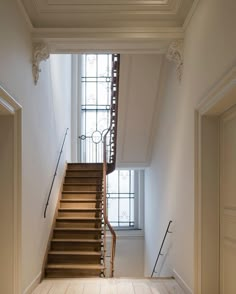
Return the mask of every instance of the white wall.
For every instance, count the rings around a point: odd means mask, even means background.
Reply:
[[[144,274],[144,239],[142,231],[136,230],[138,231],[116,231],[117,236],[115,257],[114,270],[114,277],[120,278],[121,277],[136,277],[143,278]],[[111,237],[107,237],[107,255],[110,256]],[[109,256],[106,260],[106,266],[109,274],[109,267],[110,259]]]
[[[144,243],[143,236],[119,236],[118,234],[117,243],[116,253],[115,266],[115,277],[138,277],[142,278],[144,275]]]
[[[174,80],[167,82],[165,92],[162,97],[163,103],[163,110],[165,114],[161,113],[156,138],[156,143],[153,153],[153,157],[150,169],[147,169],[146,194],[146,238],[145,242],[146,272],[150,272],[150,265],[154,249],[150,246],[151,235],[159,244],[167,219],[173,216],[174,226],[173,245],[168,258],[168,266],[182,278],[190,289],[194,289],[194,112],[197,105],[204,95],[236,62],[236,43],[235,32],[236,20],[235,16],[236,2],[232,0],[223,1],[219,0],[207,0],[199,2],[197,9],[187,29],[184,46],[184,67],[183,78],[179,90]],[[174,72],[174,67],[169,69],[168,76],[171,80]],[[155,196],[150,193],[156,191]],[[156,227],[151,227],[153,222]],[[168,138],[171,134],[174,138]],[[167,153],[165,148],[170,149]],[[157,235],[156,231],[161,233]]]
[[[61,159],[57,176],[55,181],[49,206],[46,221],[43,217],[43,213],[50,188],[64,135],[67,127],[70,127],[69,113],[70,109],[70,56],[66,55],[62,56],[56,55],[51,55],[40,77],[41,80],[46,72],[48,79],[48,84],[46,84],[45,98],[41,97],[33,116],[31,112],[34,107],[31,103],[31,109],[26,110],[29,105],[23,107],[23,133],[28,131],[28,135],[23,136],[23,198],[22,203],[23,217],[22,222],[23,256],[22,260],[25,271],[25,278],[29,277],[33,278],[32,270],[34,270],[34,276],[40,272],[48,238],[57,198],[63,175],[65,164],[65,160],[70,158],[70,144],[70,135],[66,138],[65,149]],[[25,283],[25,287],[29,284],[30,280]],[[26,111],[31,114],[28,118]],[[24,118],[25,120],[25,129],[24,126]]]
[[[135,167],[141,168],[149,165],[151,156],[152,136],[155,117],[156,104],[158,92],[158,81],[160,77],[160,70],[162,62],[162,56],[158,54],[154,55],[148,54],[121,54],[120,63],[119,97],[118,129],[117,142],[117,167],[121,168],[126,167],[130,168]]]
[[[49,205],[47,218],[43,219],[43,212],[53,175],[62,141],[66,128],[70,126],[70,116],[69,118],[71,91],[70,85],[71,65],[71,58],[69,55],[59,56],[51,56],[47,62],[42,62],[41,66],[42,70],[37,87],[33,82],[31,62],[32,58],[31,44],[31,34],[14,0],[4,0],[0,2],[0,38],[1,42],[0,47],[0,84],[22,105],[22,220],[22,292],[29,287],[31,283],[37,276],[40,273],[52,219],[57,195],[60,185],[61,177],[65,163],[65,159],[70,157],[69,151],[64,151],[57,178],[52,194],[52,199]],[[70,138],[67,138],[68,145]]]
[[[177,114],[179,109],[179,97],[180,87],[177,81],[173,66],[169,63],[165,63],[162,74],[168,77],[166,88],[162,94],[165,98],[161,100],[159,112],[158,127],[156,138],[153,149],[153,154],[150,167],[146,169],[145,174],[145,276],[150,276],[168,224],[171,219],[174,225],[171,225],[171,229],[175,228],[176,191],[178,183],[177,180],[178,170],[177,170],[180,145],[178,138],[178,133],[174,132],[179,122]],[[157,269],[158,275],[165,276],[172,276],[171,270],[172,266],[169,261],[161,257],[158,264]],[[172,243],[174,235],[168,235],[166,240],[167,242],[162,252],[168,251]],[[165,261],[165,267],[162,267],[164,259]]]

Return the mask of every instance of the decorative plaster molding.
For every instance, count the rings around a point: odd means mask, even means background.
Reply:
[[[173,61],[176,65],[176,67],[177,77],[180,82],[182,78],[183,66],[183,40],[179,40],[171,43],[167,51],[166,58],[171,61]]]
[[[85,0],[71,0],[30,0],[32,1],[21,0],[29,13],[32,20],[36,15],[40,17],[46,14],[54,14],[54,17],[58,17],[62,13],[76,13],[78,18],[82,14],[86,13],[87,14],[94,13],[105,16],[108,13],[123,15],[135,15],[140,14],[148,16],[150,13],[158,15],[178,15],[180,7],[185,5],[190,0],[128,0],[124,1],[116,0]]]
[[[91,41],[98,40],[107,41],[111,42],[115,40],[124,41],[132,40],[135,41],[142,41],[143,43],[147,41],[171,40],[182,40],[184,37],[184,31],[182,27],[154,27],[135,27],[131,28],[127,27],[114,28],[110,27],[102,28],[96,28],[96,30],[93,28],[34,28],[32,31],[32,35],[34,43],[41,42],[44,40],[51,41],[56,40],[60,41],[62,40],[67,42],[70,41],[76,42],[77,40],[82,41]]]
[[[83,28],[71,29],[34,29],[32,33],[33,43],[42,42],[47,43],[50,53],[60,54],[69,53],[73,54],[106,52],[126,54],[134,53],[149,54],[165,54],[171,41],[176,40],[181,40],[185,37],[182,28],[156,28],[99,28],[95,30],[90,28],[82,29]]]
[[[39,74],[41,71],[41,70],[39,66],[40,62],[44,60],[44,61],[48,59],[49,57],[49,51],[48,46],[44,43],[34,43],[33,46],[33,59],[32,70],[35,86],[37,83],[39,78]]]

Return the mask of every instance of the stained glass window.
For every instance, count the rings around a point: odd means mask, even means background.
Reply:
[[[112,54],[85,54],[81,56],[81,93],[80,112],[81,116],[80,125],[79,147],[80,151],[80,162],[85,162],[89,163],[96,162],[103,162],[103,149],[102,136],[108,128],[110,124],[111,81]],[[132,229],[138,227],[137,220],[138,210],[137,205],[139,197],[139,190],[135,188],[138,182],[138,172],[133,170],[117,170],[108,176],[107,183],[107,200],[108,216],[109,220],[114,227]]]
[[[111,78],[112,56],[111,54],[84,54],[82,57],[82,65],[81,84],[82,88],[81,93],[81,127],[79,139],[80,147],[80,161],[89,163],[96,162],[103,162],[102,141],[103,134],[108,128],[110,124],[110,113],[111,91]]]

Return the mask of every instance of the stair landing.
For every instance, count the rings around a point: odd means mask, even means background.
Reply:
[[[101,279],[95,278],[86,279],[83,278],[79,279],[73,279],[53,280],[47,279],[42,282],[35,290],[33,294],[53,293],[68,294],[72,294],[76,293],[81,294],[112,294],[114,293],[119,294],[123,293],[134,294],[151,294],[155,293],[162,294],[182,294],[186,293],[183,290],[175,280],[170,278],[164,279],[115,279],[117,278],[109,279]]]

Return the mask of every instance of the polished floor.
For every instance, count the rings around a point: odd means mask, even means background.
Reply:
[[[96,278],[94,279],[49,279],[45,280],[34,290],[33,294],[184,294],[184,292],[176,282],[174,279],[115,279],[108,279]]]

